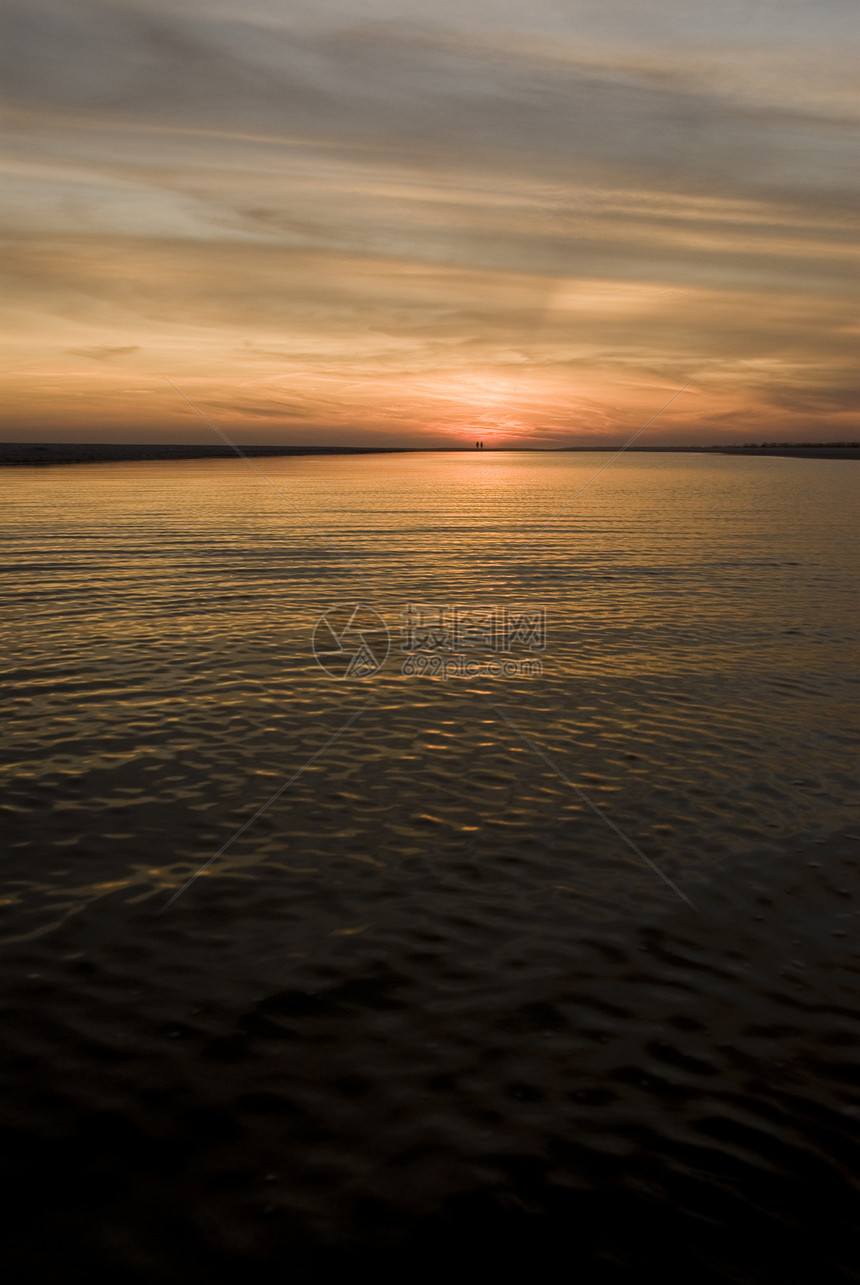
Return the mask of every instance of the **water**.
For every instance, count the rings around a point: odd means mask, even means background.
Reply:
[[[5,1070],[11,1177],[25,1195],[10,1232],[22,1273],[51,1277],[97,1264],[134,1280],[239,1280],[268,1271],[321,1281],[361,1256],[379,1272],[413,1276],[460,1244],[482,1270],[521,1258],[526,1271],[560,1245],[584,1279],[620,1280],[644,1265],[715,1280],[850,1279],[849,1229],[855,1216],[857,980],[856,582],[857,478],[850,462],[628,455],[593,479],[607,455],[477,453],[260,460],[261,475],[237,459],[3,471],[5,732],[3,757],[5,1010],[12,1054]],[[486,612],[496,621],[546,612],[545,648],[449,647],[474,663],[465,676],[417,674],[402,646],[409,604]],[[391,630],[391,652],[367,678],[332,678],[314,659],[313,627],[335,603],[371,606]],[[50,1237],[26,1238],[33,1197]]]

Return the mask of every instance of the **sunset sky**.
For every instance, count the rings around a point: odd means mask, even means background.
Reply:
[[[856,227],[860,178],[857,6],[851,0],[397,0],[20,0],[6,26],[4,389],[1,437],[15,441],[212,441],[214,435],[166,383],[166,376],[239,442],[399,445],[555,445],[623,441],[689,379],[695,381],[641,440],[645,443],[857,438],[858,430]]]

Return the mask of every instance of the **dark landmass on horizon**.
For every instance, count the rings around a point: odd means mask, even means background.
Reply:
[[[220,444],[132,443],[85,443],[81,444],[0,442],[0,465],[42,465],[132,461],[231,458],[240,455],[248,457],[355,455],[403,453],[475,452],[475,446],[412,447],[240,445],[238,451]],[[688,446],[606,445],[585,445],[550,447],[528,446],[492,448],[507,451],[553,453],[581,452],[600,453],[673,453],[722,454],[833,459],[860,459],[860,442],[854,445],[801,444]]]

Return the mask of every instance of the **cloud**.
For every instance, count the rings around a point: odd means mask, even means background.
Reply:
[[[446,433],[489,416],[507,433],[605,431],[634,418],[653,390],[704,368],[710,409],[680,416],[686,432],[728,430],[734,398],[757,420],[817,412],[838,419],[850,413],[860,97],[853,82],[852,6],[831,0],[816,6],[783,0],[774,29],[772,6],[682,0],[516,3],[512,0],[440,0],[421,14],[404,0],[253,1],[242,9],[214,0],[30,0],[13,8],[8,74],[7,270],[18,303],[5,325],[14,364],[11,418],[44,425],[75,413],[137,429],[154,414],[176,417],[154,380],[111,359],[137,354],[184,378],[236,425],[277,418],[326,433]]]
[[[713,191],[759,193],[776,185],[787,190],[856,193],[850,161],[857,143],[844,127],[858,120],[858,98],[852,91],[851,49],[832,44],[824,56],[818,45],[839,5],[824,5],[815,41],[809,50],[785,27],[778,42],[742,48],[727,21],[717,42],[636,46],[623,39],[615,44],[577,31],[575,7],[567,30],[530,31],[528,17],[509,27],[498,16],[481,27],[482,6],[462,5],[457,19],[416,22],[413,6],[389,6],[389,20],[369,21],[360,6],[324,6],[313,21],[300,9],[280,13],[258,3],[241,15],[213,8],[147,4],[51,4],[28,0],[12,25],[7,83],[16,101],[109,118],[118,130],[127,122],[266,133],[274,139],[315,141],[344,155],[355,146],[372,147],[394,160],[458,163],[507,172],[555,174],[574,163],[584,181],[621,168],[639,185],[695,185]],[[609,4],[604,15],[619,28],[630,7]],[[693,5],[705,33],[712,30],[706,5]],[[799,10],[794,35],[809,33]]]
[[[140,345],[129,345],[125,346],[96,346],[89,348],[74,348],[66,350],[71,354],[97,360],[102,361],[140,351]]]

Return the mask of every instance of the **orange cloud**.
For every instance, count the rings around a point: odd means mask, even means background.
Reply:
[[[696,385],[651,429],[652,441],[713,441],[761,436],[850,436],[854,430],[856,332],[850,283],[856,256],[856,204],[845,124],[858,111],[836,9],[824,2],[812,34],[802,23],[780,48],[730,46],[705,5],[681,5],[676,27],[692,33],[683,51],[645,24],[637,45],[612,0],[595,28],[586,5],[570,15],[543,4],[506,17],[442,2],[428,26],[369,21],[348,0],[300,19],[255,0],[241,21],[213,13],[186,20],[166,14],[155,44],[136,7],[117,1],[110,33],[70,3],[61,74],[47,55],[59,30],[47,9],[20,56],[28,75],[13,79],[6,233],[4,436],[204,440],[210,432],[164,384],[165,374],[243,441],[439,444],[480,433],[506,443],[623,440],[693,374]],[[96,63],[114,86],[104,103],[93,88]]]

